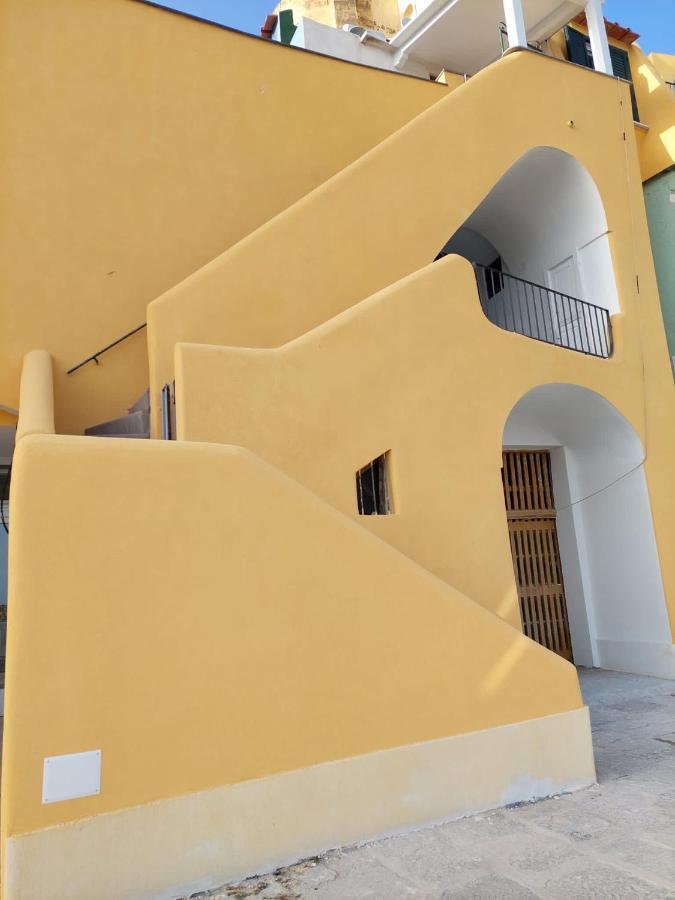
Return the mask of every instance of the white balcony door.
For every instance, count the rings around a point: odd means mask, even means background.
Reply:
[[[581,306],[552,294],[549,299],[551,307],[551,316],[556,343],[563,346],[584,347],[588,341],[584,339],[583,329],[584,323],[579,318],[581,311]],[[571,255],[546,271],[547,286],[553,291],[571,298],[580,298],[580,280],[575,256]]]

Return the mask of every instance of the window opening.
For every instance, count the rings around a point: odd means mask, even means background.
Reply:
[[[498,257],[486,267],[485,274],[485,283],[487,298],[491,299],[497,294],[501,292],[504,288],[504,279],[502,274],[503,270],[501,257]]]
[[[388,451],[375,459],[356,473],[356,486],[358,510],[360,515],[387,515],[392,513],[389,483],[388,469],[389,451]]]

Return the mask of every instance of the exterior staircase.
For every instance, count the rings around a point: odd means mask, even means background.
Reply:
[[[85,429],[85,436],[91,436],[112,437],[130,439],[150,439],[150,411],[149,390],[147,390],[129,408],[126,416],[121,417],[91,426]]]

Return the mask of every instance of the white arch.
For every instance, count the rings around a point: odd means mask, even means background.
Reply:
[[[555,273],[565,261],[572,260],[575,283],[565,292],[617,313],[620,309],[610,250],[607,221],[601,195],[592,177],[581,163],[568,153],[551,147],[537,147],[527,152],[511,166],[443,248],[443,253],[456,252],[468,258],[462,237],[467,230],[481,236],[499,251],[505,270],[511,274],[542,285],[555,288]],[[471,261],[486,263],[481,258]]]
[[[551,384],[536,387],[521,398],[509,414],[502,437],[505,448],[548,448],[551,452],[558,532],[575,661],[583,665],[675,678],[675,654],[669,625],[644,468],[644,453],[639,437],[628,421],[606,400],[591,390],[570,384]]]

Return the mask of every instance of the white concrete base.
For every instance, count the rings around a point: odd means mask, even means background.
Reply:
[[[125,900],[169,900],[280,866],[321,851],[484,810],[582,788],[596,782],[588,710],[581,709],[511,725],[392,749],[149,804],[15,837],[7,840],[4,864],[4,900],[82,900]]]
[[[596,642],[598,657],[598,667],[605,669],[634,674],[645,675],[669,679],[675,679],[675,645],[669,642],[623,641],[599,639]]]

